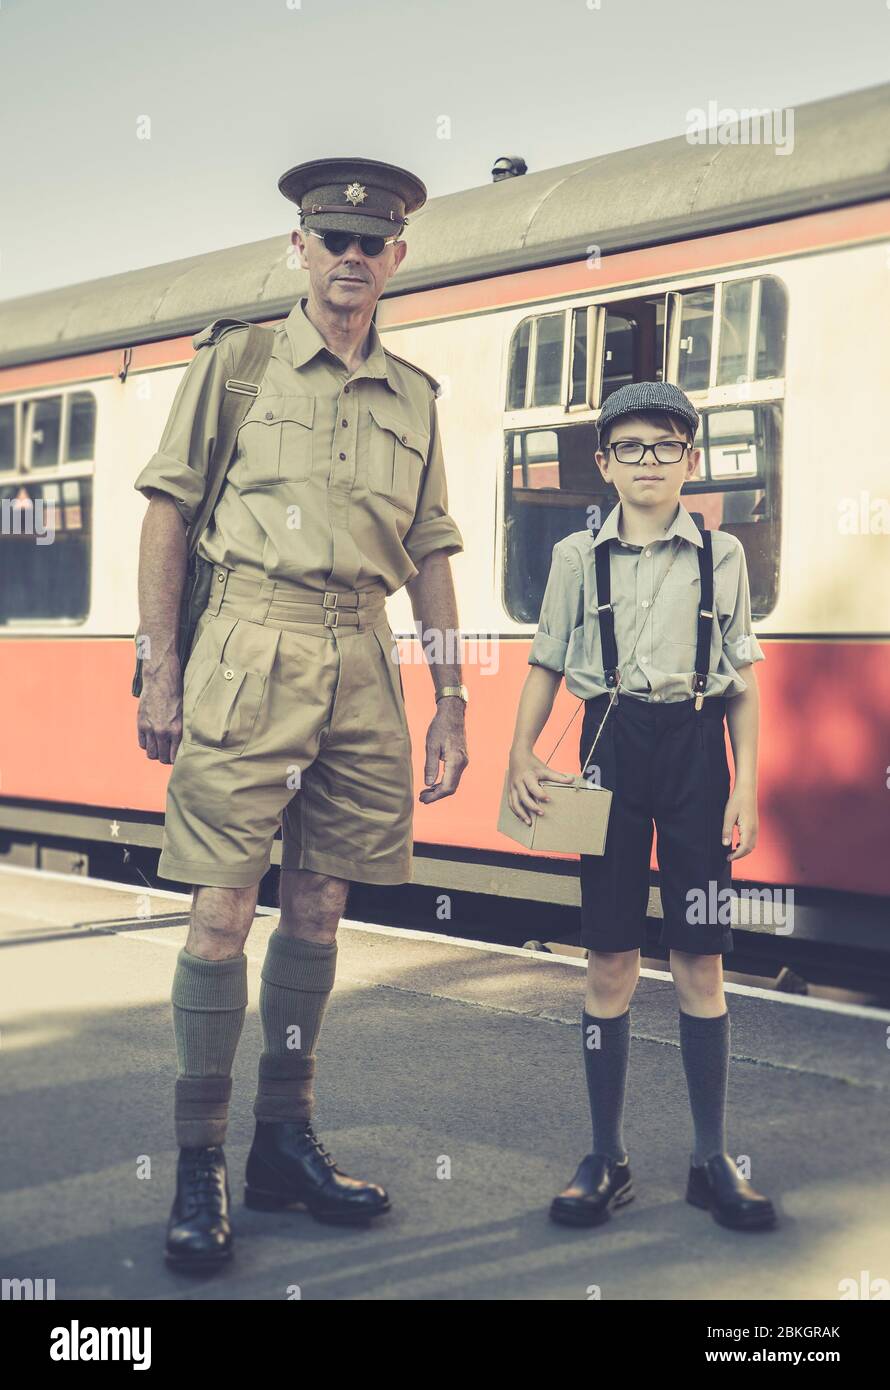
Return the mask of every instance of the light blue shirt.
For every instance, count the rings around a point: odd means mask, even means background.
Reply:
[[[671,702],[691,698],[696,651],[700,585],[697,551],[703,544],[699,530],[682,503],[663,536],[642,547],[621,541],[619,535],[621,503],[611,511],[596,537],[588,530],[575,532],[555,543],[537,631],[527,661],[564,674],[567,688],[580,699],[589,699],[608,692],[604,676],[597,607],[594,548],[613,538],[611,561],[611,593],[622,690],[654,702]],[[734,696],[746,689],[737,669],[765,658],[752,628],[749,582],[744,550],[738,538],[726,532],[713,530],[714,597],[709,672],[705,696]],[[639,634],[634,659],[627,660]]]

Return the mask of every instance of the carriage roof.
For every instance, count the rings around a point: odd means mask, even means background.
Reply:
[[[580,259],[594,246],[606,253],[756,224],[890,195],[890,87],[890,83],[794,108],[794,153],[780,156],[770,145],[690,143],[685,135],[434,198],[410,220],[408,258],[386,292],[394,295],[507,272]],[[306,273],[287,268],[288,234],[25,296],[0,304],[0,367],[186,335],[222,315],[263,321],[286,314],[306,287]]]

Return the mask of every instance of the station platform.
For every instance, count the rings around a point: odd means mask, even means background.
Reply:
[[[315,1300],[838,1300],[845,1280],[890,1279],[890,1171],[887,1163],[890,1012],[727,984],[733,1035],[728,1118],[729,1151],[752,1158],[752,1179],[777,1205],[781,1222],[774,1232],[733,1233],[684,1201],[692,1127],[678,1043],[677,1000],[669,974],[646,970],[631,1005],[632,1040],[625,1129],[637,1197],[598,1229],[574,1231],[551,1224],[546,1209],[591,1145],[579,1026],[584,984],[584,960],[348,921],[340,930],[337,980],[318,1047],[316,1129],[344,1172],[384,1183],[393,1209],[368,1230],[324,1226],[302,1213],[260,1213],[243,1207],[243,1169],[253,1133],[252,1107],[261,1036],[257,1007],[262,959],[278,914],[260,908],[247,943],[250,1004],[236,1060],[227,1145],[237,1249],[229,1267],[201,1277],[170,1272],[161,1255],[174,1185],[173,1084],[176,1071],[169,994],[176,953],[186,940],[189,897],[0,866],[0,1081],[3,1109],[0,1175],[0,1277],[54,1279],[56,1299],[257,1300]]]

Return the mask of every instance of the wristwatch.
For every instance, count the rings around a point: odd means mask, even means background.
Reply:
[[[436,699],[437,703],[441,698],[448,696],[457,696],[462,699],[465,703],[468,703],[468,690],[466,686],[462,684],[455,686],[445,686],[438,690],[436,694]]]

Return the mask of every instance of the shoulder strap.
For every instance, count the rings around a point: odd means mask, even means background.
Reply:
[[[605,540],[602,544],[594,546],[594,555],[597,589],[597,614],[599,622],[605,683],[607,687],[615,687],[618,682],[618,658],[614,624],[614,614],[611,602],[611,577],[610,572],[611,550],[611,541]]]
[[[387,348],[384,349],[385,354],[425,378],[437,397],[441,390],[441,385],[432,375],[416,364],[394,353]]]
[[[249,323],[246,332],[237,345],[234,356],[234,369],[237,375],[225,381],[225,393],[221,403],[216,437],[209,465],[204,497],[200,508],[189,528],[187,544],[189,557],[194,554],[199,540],[211,517],[219,497],[234,449],[237,432],[254,398],[259,395],[261,382],[272,351],[275,329]],[[220,324],[231,326],[241,321],[219,320],[204,332],[209,333]],[[206,338],[207,343],[217,338]]]

